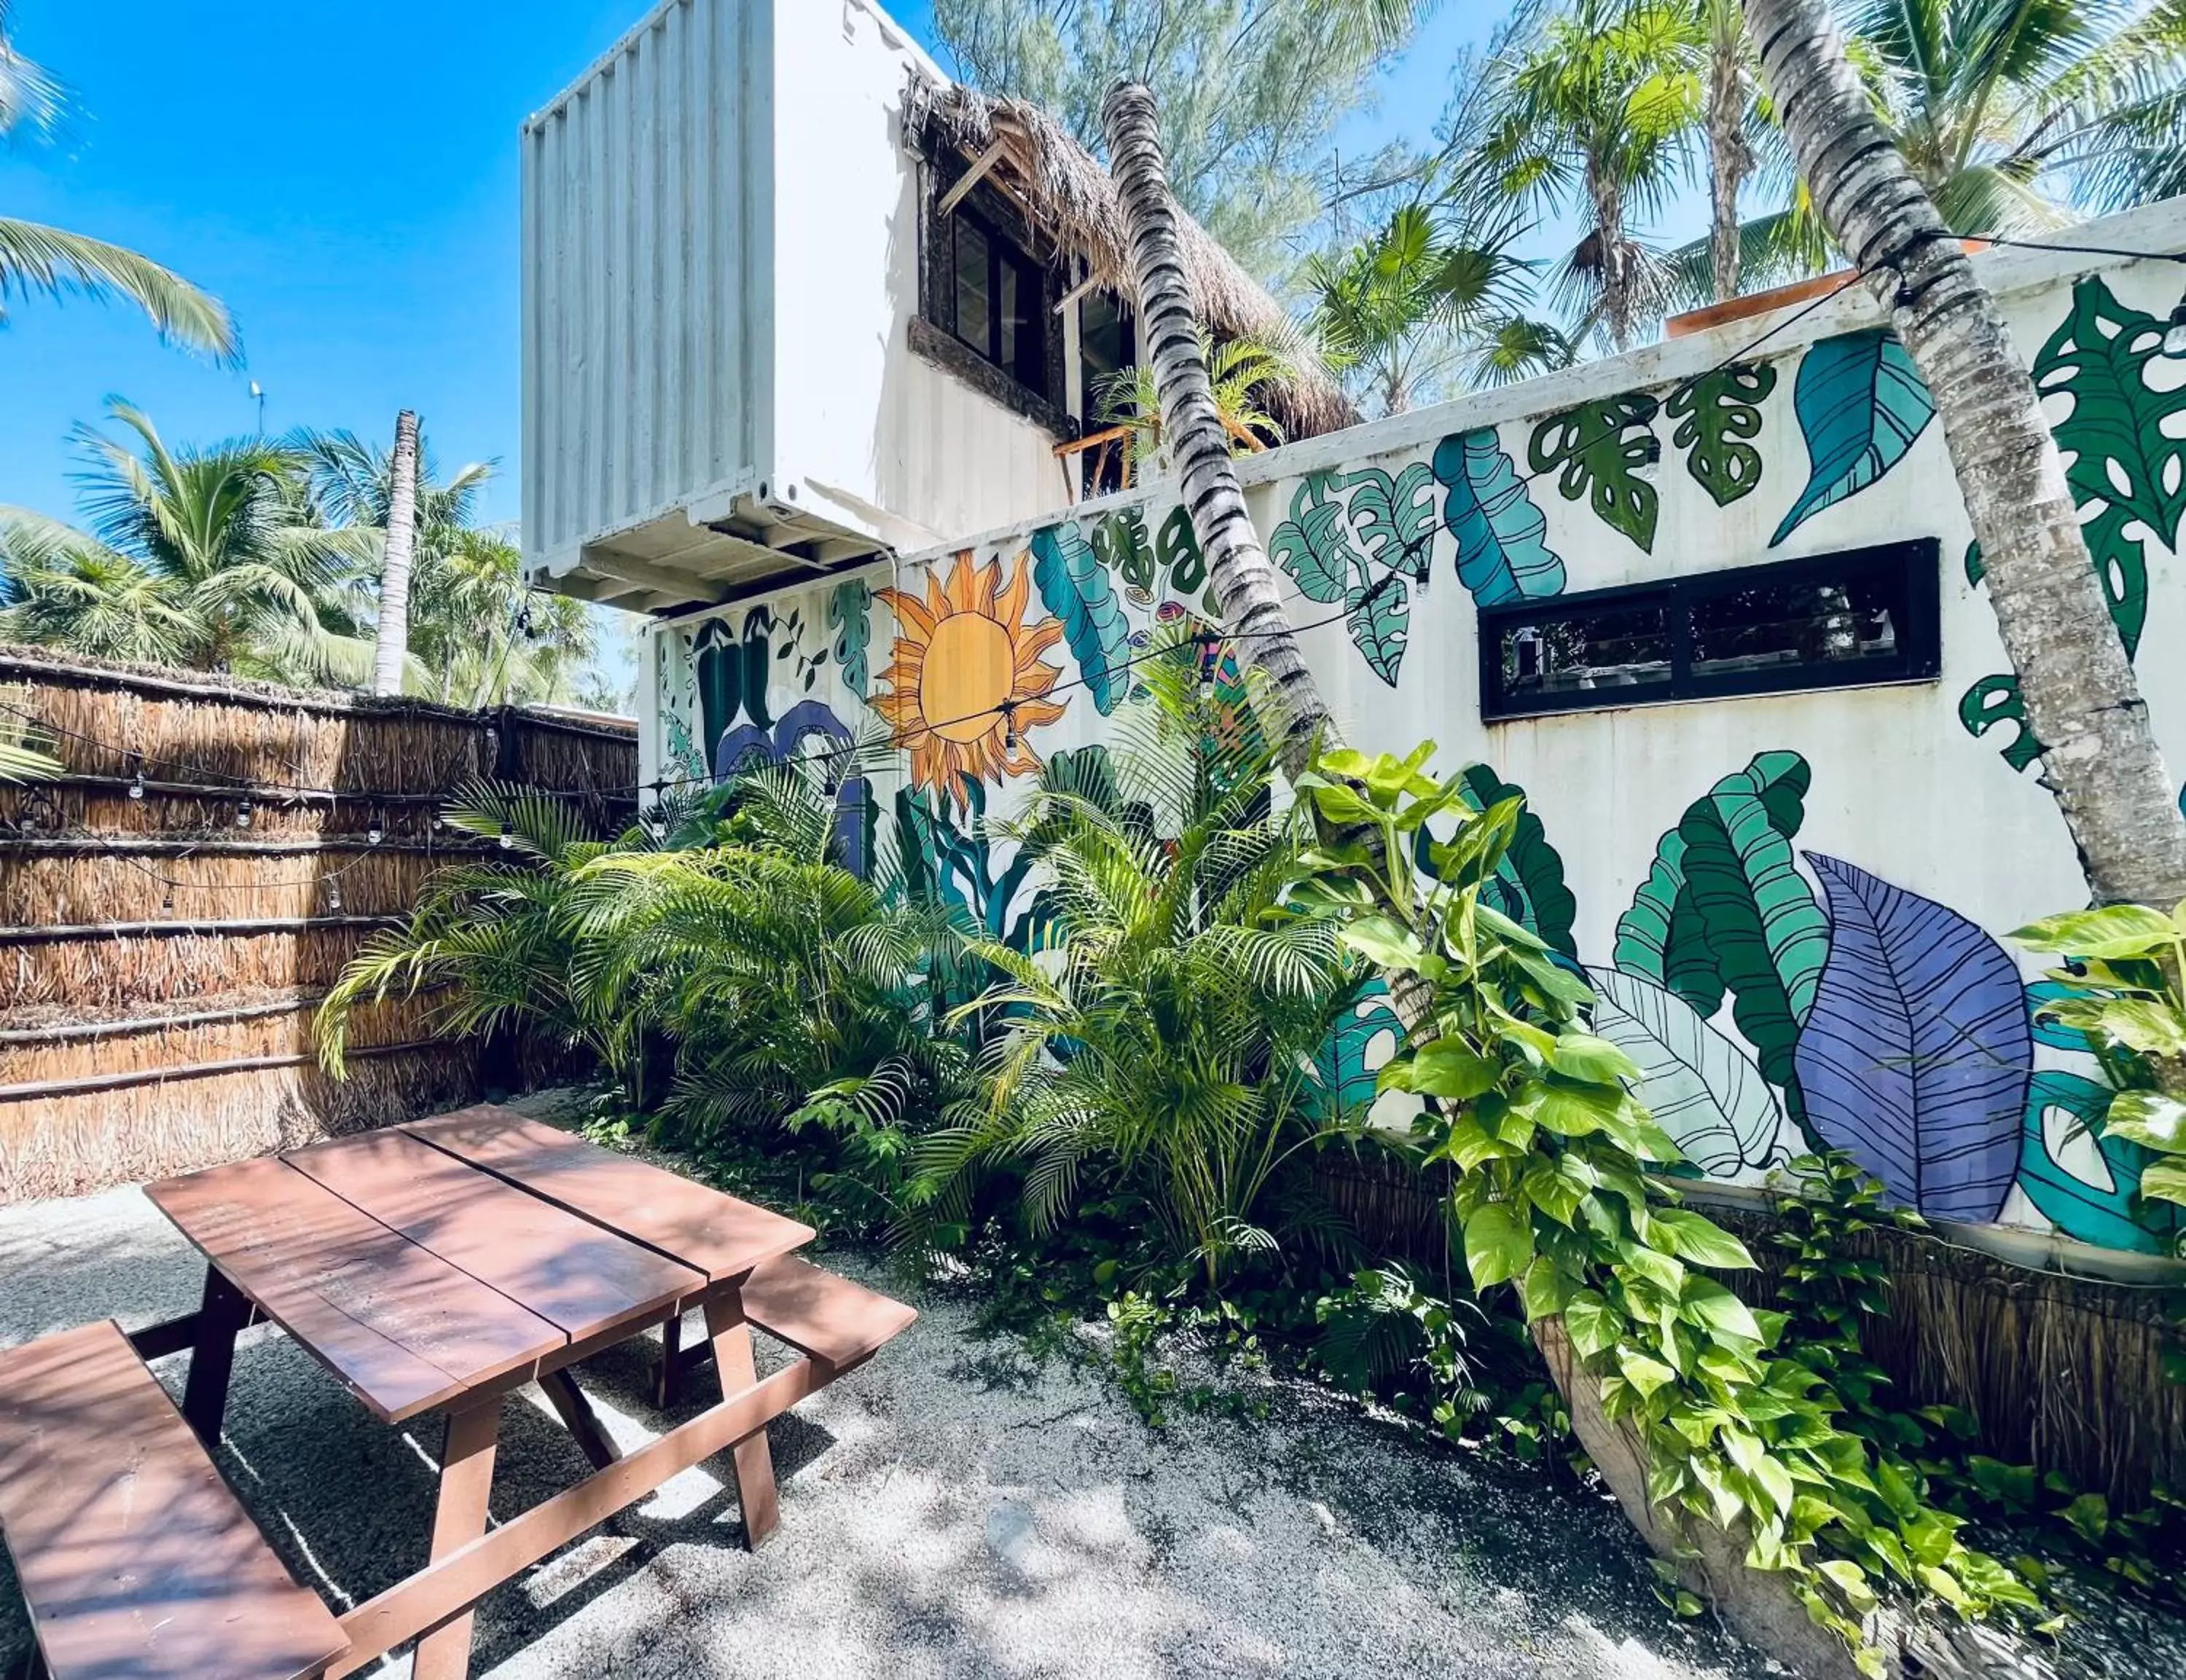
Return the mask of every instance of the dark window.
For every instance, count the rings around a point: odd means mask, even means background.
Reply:
[[[1939,674],[1937,541],[1928,539],[1644,585],[1483,608],[1480,613],[1483,716],[1490,720],[1605,706],[1922,680]]]
[[[1116,375],[1135,362],[1135,338],[1132,315],[1127,305],[1097,287],[1085,294],[1079,304],[1080,412],[1088,431],[1101,429],[1113,423],[1104,417],[1104,400]],[[1102,447],[1081,454],[1082,494],[1090,496],[1124,489],[1127,481],[1125,456],[1121,447]]]
[[[939,207],[955,178],[944,170],[934,176],[936,190],[926,225],[927,249],[922,316],[972,358],[1015,383],[1016,395],[1006,400],[1061,408],[1062,324],[1053,311],[1048,271],[1029,253],[1028,232],[1011,204],[982,181],[944,215]],[[970,365],[959,357],[956,366],[971,375]],[[989,378],[990,395],[1004,390]]]

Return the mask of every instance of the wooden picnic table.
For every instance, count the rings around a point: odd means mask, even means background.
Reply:
[[[810,1227],[500,1108],[485,1107],[171,1179],[149,1194],[207,1260],[200,1311],[132,1338],[143,1356],[192,1348],[182,1413],[209,1448],[216,1448],[238,1332],[259,1318],[283,1328],[373,1415],[390,1425],[445,1413],[446,1443],[428,1565],[338,1619],[350,1646],[322,1672],[344,1676],[416,1639],[416,1680],[458,1680],[468,1672],[473,1606],[480,1597],[696,1463],[731,1447],[748,1544],[762,1542],[777,1520],[765,1423],[876,1349],[913,1317],[912,1310],[790,1257],[815,1235]],[[624,1457],[603,1430],[569,1374],[575,1363],[696,1309],[703,1309],[723,1396],[703,1413]],[[502,1399],[524,1382],[538,1381],[596,1469],[576,1486],[487,1531],[487,1508]],[[760,1381],[753,1362],[750,1323],[793,1344],[805,1357]]]

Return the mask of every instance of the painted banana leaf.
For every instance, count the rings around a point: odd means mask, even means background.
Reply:
[[[1547,839],[1544,826],[1528,804],[1520,817],[1514,837],[1497,871],[1495,884],[1504,902],[1495,906],[1540,938],[1555,950],[1575,963],[1578,954],[1574,932],[1578,902],[1567,885],[1561,858]],[[1473,764],[1464,772],[1463,784],[1468,804],[1481,811],[1511,798],[1526,798],[1524,788],[1505,781],[1486,764]]]
[[[1098,713],[1107,716],[1124,700],[1129,688],[1129,625],[1109,574],[1074,521],[1068,521],[1034,531],[1029,542],[1034,557],[1034,579],[1045,606],[1063,625],[1065,637]]]
[[[1546,521],[1491,428],[1444,437],[1433,455],[1433,477],[1448,488],[1443,520],[1457,542],[1457,574],[1479,606],[1561,594],[1567,580],[1563,562],[1545,543]]]
[[[1662,837],[1650,873],[1636,891],[1634,903],[1617,923],[1612,959],[1617,969],[1669,989],[1692,1005],[1704,1017],[1712,1016],[1721,1006],[1724,993],[1723,980],[1688,891],[1684,868],[1685,842],[1674,828]]]
[[[1746,1052],[1696,1013],[1689,1003],[1658,984],[1617,970],[1595,969],[1587,976],[1596,994],[1594,1030],[1624,1050],[1642,1070],[1641,1100],[1691,1162],[1709,1175],[1729,1176],[1744,1168],[1764,1168],[1780,1156],[1783,1116],[1774,1091]]]
[[[1797,1044],[1796,1060],[1806,1123],[1828,1146],[1845,1150],[1885,1184],[1892,1200],[1925,1215],[1976,1222],[1995,1220],[2017,1172],[2032,1060],[2032,1039],[2022,979],[2015,960],[1993,936],[1956,912],[1830,856],[1808,854],[1827,894],[1831,923],[1828,962]]]
[[[2167,1237],[2175,1226],[2166,1204],[2145,1207],[2136,1216],[2136,1201],[2149,1152],[2136,1144],[2103,1134],[2100,1124],[2115,1092],[2104,1084],[2068,1072],[2044,1070],[2032,1075],[2025,1108],[2018,1184],[2033,1206],[2065,1234],[2079,1240],[2115,1249],[2150,1253],[2168,1252]],[[2071,1127],[2088,1131],[2110,1181],[2099,1186],[2069,1170],[2054,1154],[2049,1140],[2053,1130],[2061,1138]]]
[[[1724,777],[1690,808],[1679,823],[1689,920],[1673,919],[1673,955],[1679,972],[1701,960],[1694,944],[1703,945],[1732,1001],[1734,1019],[1769,1080],[1783,1088],[1794,1116],[1800,1112],[1794,1052],[1830,945],[1829,922],[1796,865],[1790,843],[1803,820],[1803,798],[1811,782],[1811,770],[1797,753],[1778,751],[1757,754],[1745,770]]]
[[[1795,380],[1794,406],[1810,458],[1810,480],[1773,535],[1769,546],[1777,546],[1811,516],[1863,490],[1881,479],[1904,456],[1933,417],[1934,403],[1903,344],[1888,328],[1874,328],[1822,340],[1806,350]]]

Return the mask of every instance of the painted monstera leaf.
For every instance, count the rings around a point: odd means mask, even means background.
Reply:
[[[1874,328],[1822,340],[1808,349],[1801,361],[1794,388],[1794,406],[1810,459],[1810,480],[1773,535],[1769,546],[1777,546],[1811,516],[1863,490],[1881,479],[1904,456],[1933,417],[1934,403],[1903,344],[1888,328]]]
[[[1807,856],[1824,884],[1831,917],[1828,960],[1796,1052],[1806,1124],[1826,1145],[1846,1151],[1885,1184],[1892,1199],[1923,1214],[1980,1223],[1995,1220],[2018,1169],[2033,1042],[2022,980],[2012,955],[1989,933],[1949,908],[1906,891],[1841,860],[1812,852]]]
[[[2040,350],[2032,372],[2037,391],[2045,397],[2068,396],[2071,411],[2052,424],[2090,554],[2114,622],[2130,659],[2137,656],[2149,609],[2149,572],[2143,529],[2174,547],[2186,501],[2186,440],[2167,430],[2186,415],[2186,389],[2155,389],[2147,381],[2148,367],[2159,356],[2166,322],[2119,303],[2099,275],[2076,283],[2071,311]],[[2001,753],[2015,771],[2024,771],[2043,751],[2029,725],[2016,676],[2002,674],[1981,678],[1960,698],[1962,726],[1976,737],[2004,723],[2015,726]],[[1969,580],[1981,581],[1978,547],[1968,551]]]
[[[1659,402],[1645,393],[1626,393],[1583,405],[1549,417],[1535,428],[1528,445],[1529,463],[1535,474],[1559,468],[1558,490],[1567,501],[1587,496],[1595,516],[1651,553],[1659,513],[1659,494],[1642,473],[1658,456],[1659,446],[1651,430]]]
[[[1695,1165],[1711,1176],[1730,1176],[1743,1168],[1764,1168],[1779,1155],[1783,1116],[1774,1091],[1746,1052],[1700,1016],[1690,1003],[1654,982],[1615,970],[1595,969],[1587,976],[1596,994],[1594,1030],[1624,1050],[1643,1072],[1640,1095],[1657,1121]]]
[[[1063,627],[1065,638],[1098,713],[1107,716],[1124,697],[1129,687],[1129,625],[1109,574],[1074,522],[1068,521],[1034,531],[1029,539],[1034,558],[1034,579],[1044,604]]]
[[[1444,438],[1433,456],[1434,479],[1447,487],[1443,520],[1457,542],[1457,575],[1480,606],[1561,594],[1567,580],[1563,562],[1545,543],[1546,518],[1533,500],[1493,428],[1483,428]]]
[[[1370,468],[1349,474],[1309,473],[1293,495],[1289,518],[1276,529],[1269,545],[1270,555],[1295,580],[1301,592],[1313,601],[1346,606],[1346,627],[1354,642],[1377,677],[1396,687],[1410,627],[1409,578],[1420,564],[1410,557],[1417,536],[1432,529],[1432,508],[1416,506],[1418,490],[1427,481],[1425,468],[1413,467],[1394,481],[1387,472]],[[1354,541],[1352,523],[1358,521],[1358,542]]]
[[[1774,363],[1735,363],[1712,370],[1674,390],[1664,412],[1679,423],[1673,434],[1672,446],[1685,451],[1686,473],[1721,507],[1743,498],[1759,485],[1763,460],[1752,441],[1762,429],[1761,404],[1773,393],[1779,376]]]
[[[2105,1247],[2150,1253],[2167,1252],[2176,1211],[2167,1204],[2135,1204],[2150,1152],[2130,1141],[2106,1135],[2100,1126],[2115,1092],[2105,1084],[2068,1072],[2044,1070],[2032,1076],[2026,1105],[2017,1183],[2034,1207],[2068,1236]],[[2106,1183],[2094,1184],[2059,1159],[2058,1148],[2076,1132],[2083,1133],[2097,1153]]]
[[[1402,1043],[1404,1033],[1382,982],[1375,979],[1362,989],[1357,1003],[1344,1014],[1314,1056],[1310,1074],[1320,1096],[1309,1103],[1320,1116],[1329,1118],[1353,1116],[1372,1106],[1376,1100],[1378,1071]]]

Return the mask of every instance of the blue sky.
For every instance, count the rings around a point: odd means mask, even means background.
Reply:
[[[0,149],[0,211],[115,240],[149,254],[222,297],[240,322],[248,367],[223,371],[160,345],[140,316],[119,307],[17,300],[0,329],[0,500],[65,517],[73,512],[71,424],[97,418],[109,392],[144,406],[171,440],[205,440],[253,429],[250,378],[266,388],[268,431],[304,423],[390,435],[397,408],[416,406],[441,465],[498,456],[505,467],[485,500],[490,519],[518,514],[518,126],[641,17],[649,0],[194,0],[186,8],[142,0],[16,0],[15,45],[66,82],[78,108],[59,142]],[[1491,20],[1482,0],[1446,0],[1409,56],[1385,76],[1378,109],[1348,124],[1347,147],[1361,150],[1394,132],[1425,133],[1443,104],[1449,54]],[[930,0],[892,8],[914,32],[930,36]]]

